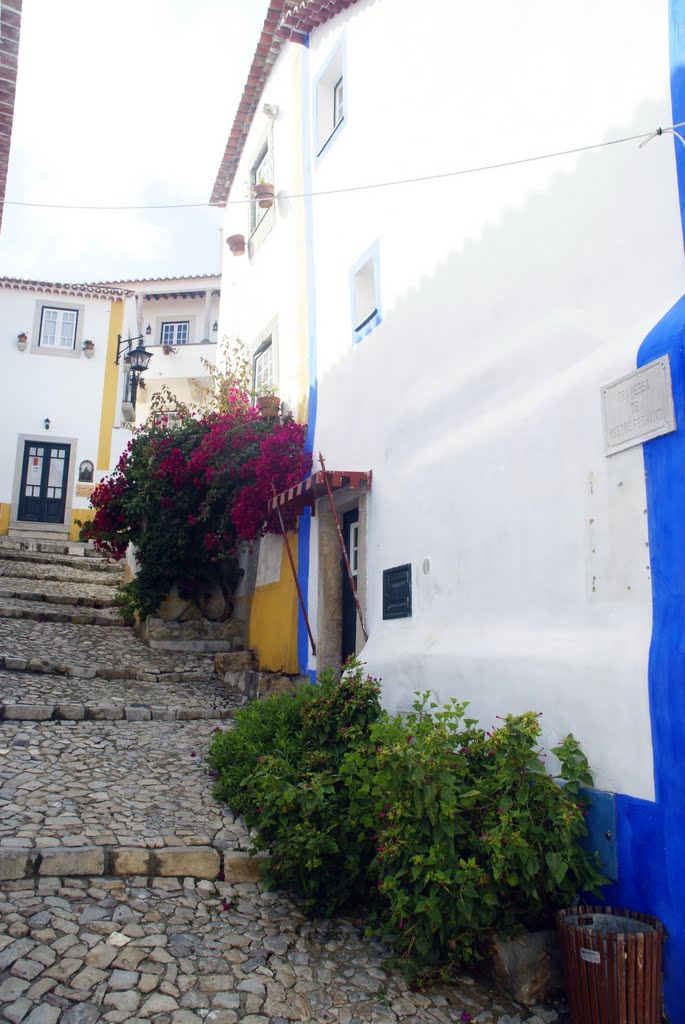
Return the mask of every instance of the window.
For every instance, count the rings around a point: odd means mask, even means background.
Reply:
[[[78,310],[72,310],[48,307],[42,307],[38,347],[43,347],[64,350],[74,350],[75,346],[78,317]]]
[[[161,345],[184,345],[188,343],[189,339],[189,321],[184,322],[162,323],[161,340]]]
[[[250,182],[251,188],[260,183],[273,184],[273,179],[271,153],[267,141],[262,148],[250,172]],[[250,233],[254,232],[267,213],[269,208],[260,207],[257,201],[253,199],[250,205]]]
[[[79,465],[78,480],[80,482],[93,483],[94,466],[92,462],[88,460],[85,460]]]
[[[353,341],[357,342],[377,326],[381,321],[379,265],[379,256],[377,243],[372,249],[365,253],[352,270],[351,279],[351,294]]]
[[[272,339],[270,337],[260,345],[253,358],[253,390],[258,394],[270,387],[274,384],[273,367],[273,350]]]
[[[410,563],[383,571],[383,619],[393,619],[412,616],[412,575]]]
[[[317,155],[321,155],[344,121],[344,39],[339,44],[315,83],[315,146]]]

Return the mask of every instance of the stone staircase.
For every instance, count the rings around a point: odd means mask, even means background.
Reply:
[[[82,545],[0,538],[0,881],[45,876],[178,876],[213,879],[222,874],[242,879],[260,868],[246,853],[251,841],[242,825],[213,800],[204,758],[212,735],[245,700],[244,692],[230,690],[215,670],[213,656],[203,651],[153,648],[122,622],[116,606],[116,590],[122,579],[121,569]],[[220,656],[231,658],[237,632]]]

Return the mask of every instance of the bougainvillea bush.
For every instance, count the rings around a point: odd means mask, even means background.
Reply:
[[[177,406],[172,418],[159,406],[145,425],[134,434],[114,472],[97,486],[90,500],[96,515],[83,529],[82,537],[93,541],[97,549],[118,560],[133,543],[140,567],[136,578],[124,587],[124,607],[144,617],[154,613],[175,582],[182,596],[195,598],[217,583],[226,591],[232,590],[237,578],[237,545],[242,541],[251,542],[268,532],[281,532],[276,514],[269,515],[266,507],[275,487],[277,493],[300,481],[310,470],[311,458],[304,450],[306,428],[287,417],[283,422],[263,418],[251,402],[250,393],[238,386],[226,387],[214,409],[199,415],[188,407]],[[284,514],[285,528],[291,528],[295,522]]]

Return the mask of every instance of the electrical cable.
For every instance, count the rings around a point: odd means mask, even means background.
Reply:
[[[414,177],[327,189],[305,193],[284,193],[278,198],[298,199],[328,196],[435,181],[513,167],[588,152],[639,140],[641,149],[655,137],[670,134],[678,138],[685,147],[685,138],[675,129],[685,127],[684,121],[665,128],[658,128],[653,131],[568,149],[511,160]],[[211,208],[212,203],[192,203],[137,205],[91,205],[39,203],[5,200],[3,205],[29,208],[112,212],[123,211]],[[222,205],[231,206],[251,204],[253,199],[231,199]]]

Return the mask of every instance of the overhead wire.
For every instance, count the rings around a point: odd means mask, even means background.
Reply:
[[[282,193],[278,198],[298,199],[313,198],[436,181],[508,168],[584,153],[640,140],[640,150],[653,139],[666,134],[674,135],[685,147],[685,138],[676,130],[685,126],[685,121],[664,128],[660,127],[651,131],[572,148],[504,161],[419,176],[338,187],[309,192],[293,193]],[[4,205],[29,208],[83,211],[101,211],[105,212],[210,208],[212,203],[178,203],[131,205],[98,205],[39,203],[4,199]],[[230,199],[221,205],[236,206],[250,204],[255,200],[247,199]]]

